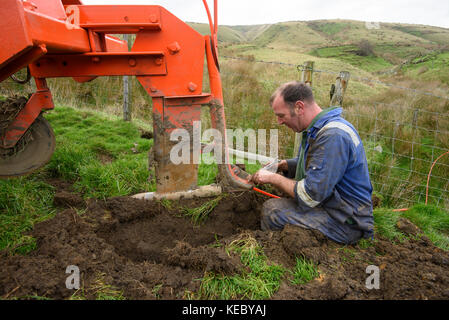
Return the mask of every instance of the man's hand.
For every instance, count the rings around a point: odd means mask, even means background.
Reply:
[[[248,181],[257,184],[270,184],[274,186],[278,189],[289,195],[289,196],[293,198],[295,197],[294,188],[296,184],[296,181],[292,179],[289,179],[279,174],[271,172],[262,168],[253,175],[248,177]],[[282,161],[285,162],[285,166],[288,166],[285,160]]]
[[[263,168],[262,168],[253,175],[251,176],[249,181],[252,182],[254,182],[256,184],[267,184],[272,183],[273,177],[277,174],[272,172],[271,172]]]
[[[275,168],[273,169],[275,170],[268,169],[267,171],[267,168],[272,167],[274,163],[273,162],[266,165],[252,176],[248,177],[248,181],[257,184],[264,184],[273,183],[275,173],[278,172],[287,171],[288,169],[287,161],[286,160],[282,160],[277,163]]]

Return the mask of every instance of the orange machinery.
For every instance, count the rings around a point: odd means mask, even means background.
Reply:
[[[0,55],[0,82],[27,66],[36,83],[37,90],[0,137],[0,177],[12,177],[26,174],[43,166],[50,158],[55,146],[53,131],[41,114],[54,108],[51,94],[45,78],[70,77],[79,82],[88,82],[100,76],[135,76],[151,97],[153,102],[154,152],[156,167],[157,193],[168,193],[196,188],[198,166],[194,164],[173,165],[169,157],[171,147],[170,134],[175,128],[183,128],[192,133],[193,121],[199,121],[202,106],[209,107],[213,127],[221,131],[224,140],[221,147],[226,160],[228,155],[221,80],[219,71],[217,47],[217,0],[214,1],[214,23],[206,1],[203,0],[210,21],[211,36],[203,36],[160,6],[112,5],[106,6],[84,5],[78,0],[1,0],[0,5],[0,28],[3,40]],[[245,173],[226,163],[218,165],[221,178],[225,185],[235,188],[252,188],[244,178]],[[110,35],[112,34],[136,34],[136,39],[130,52],[126,42]],[[204,55],[206,57],[211,93],[203,93],[203,79]],[[27,132],[31,138],[20,144]]]

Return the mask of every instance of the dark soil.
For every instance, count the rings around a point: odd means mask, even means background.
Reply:
[[[73,184],[57,178],[47,179],[46,183],[47,182],[55,188],[55,193],[53,201],[54,207],[63,208],[73,208],[82,209],[86,207],[86,203],[83,198],[81,194],[77,193],[73,190]]]
[[[295,264],[295,257],[301,255],[315,262],[318,266],[320,277],[304,285],[292,285],[288,274],[272,299],[449,299],[449,253],[437,248],[406,220],[401,220],[398,226],[404,232],[414,235],[412,240],[397,244],[378,237],[373,246],[363,249],[356,246],[342,246],[327,239],[319,232],[288,226],[281,232],[262,232],[259,227],[260,207],[265,198],[254,193],[230,194],[220,202],[203,225],[195,227],[189,219],[180,215],[179,207],[197,207],[209,199],[175,201],[169,209],[158,202],[148,202],[125,197],[113,198],[103,201],[89,201],[86,212],[81,216],[73,209],[65,209],[54,218],[35,225],[31,235],[37,239],[37,249],[26,256],[10,256],[8,252],[0,252],[0,296],[4,298],[38,296],[60,299],[70,298],[74,292],[65,287],[67,265],[77,265],[81,272],[81,284],[85,298],[95,298],[98,290],[98,279],[121,290],[127,299],[184,299],[186,291],[195,292],[199,289],[200,281],[206,271],[227,274],[234,274],[245,268],[241,263],[239,257],[233,254],[228,255],[222,247],[215,246],[216,242],[228,243],[244,232],[249,232],[259,242],[270,261],[291,269]],[[380,289],[368,290],[365,285],[367,265],[375,265],[380,267]]]
[[[153,139],[153,135],[154,136],[152,132],[144,130],[141,130],[141,138],[150,140]]]
[[[0,137],[3,136],[4,132],[12,120],[14,120],[18,114],[23,108],[29,100],[25,97],[14,96],[14,97],[9,98],[4,101],[0,101]]]

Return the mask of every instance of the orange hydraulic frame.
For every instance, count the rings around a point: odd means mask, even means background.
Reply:
[[[87,6],[79,0],[2,0],[0,4],[0,28],[5,38],[0,55],[0,82],[22,68],[28,67],[36,83],[37,90],[9,127],[4,137],[0,137],[0,147],[5,148],[13,147],[41,112],[53,108],[51,93],[44,79],[58,77],[70,77],[79,82],[91,81],[99,76],[135,76],[151,97],[153,102],[154,152],[156,167],[157,193],[163,193],[188,190],[197,187],[197,164],[174,165],[169,158],[170,150],[173,145],[169,138],[172,131],[180,127],[192,132],[193,121],[200,121],[201,106],[209,106],[213,126],[221,131],[224,139],[222,146],[225,159],[219,169],[222,178],[231,186],[247,189],[251,187],[244,179],[239,177],[229,164],[221,80],[219,70],[217,44],[217,0],[214,0],[214,23],[206,1],[203,0],[210,23],[211,36],[203,36],[160,6],[115,5]],[[126,42],[110,34],[136,34],[136,39],[130,52]],[[205,56],[207,63],[211,93],[203,93],[203,73]]]

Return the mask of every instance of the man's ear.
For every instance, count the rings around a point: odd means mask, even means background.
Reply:
[[[305,105],[303,101],[297,100],[299,101],[296,101],[294,109],[296,113],[302,113],[304,111]]]

